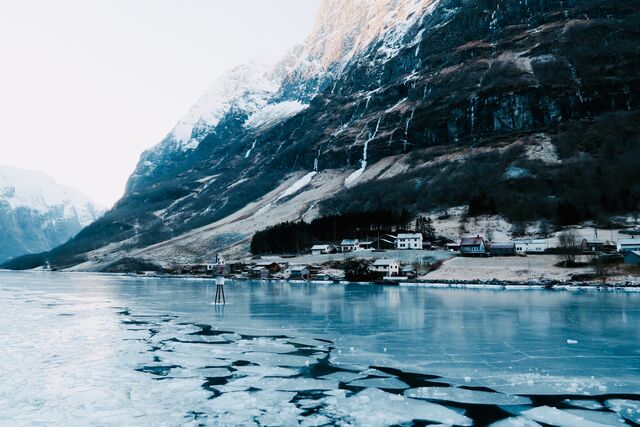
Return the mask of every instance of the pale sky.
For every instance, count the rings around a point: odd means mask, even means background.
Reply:
[[[291,47],[303,41],[311,29],[320,0],[0,0],[0,163],[44,171],[61,183],[78,189],[100,204],[110,206],[122,195],[127,178],[133,170],[142,151],[158,143],[173,127],[178,120],[221,73],[253,58],[277,58]]]

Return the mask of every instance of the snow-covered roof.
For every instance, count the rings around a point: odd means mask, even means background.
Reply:
[[[359,244],[359,240],[357,239],[346,239],[341,242],[342,247],[343,246],[348,246],[357,245]]]
[[[292,266],[290,269],[291,272],[295,271],[300,272],[298,271],[308,270],[308,267],[304,265],[300,265],[302,266]]]
[[[398,233],[397,239],[418,239],[422,238],[422,234],[420,233],[400,233],[399,235]]]
[[[331,246],[332,245],[325,244],[321,244],[319,245],[315,245],[310,249],[313,250],[325,250],[330,248]]]
[[[399,263],[394,259],[388,259],[384,258],[386,259],[378,259],[372,264],[375,266],[388,266],[395,263],[395,264]]]

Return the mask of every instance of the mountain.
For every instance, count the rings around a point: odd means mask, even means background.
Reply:
[[[25,170],[5,165],[0,165],[0,261],[21,255],[46,251],[64,243],[77,234],[80,230],[93,222],[102,214],[103,210],[90,201],[87,197],[75,190],[58,184],[50,177],[41,172]]]
[[[174,261],[186,262],[207,258],[219,250],[231,255],[246,255],[252,233],[279,222],[313,218],[338,212],[363,211],[392,207],[416,213],[470,205],[470,214],[499,213],[513,222],[544,219],[561,224],[638,210],[640,201],[640,72],[639,0],[324,0],[309,39],[274,65],[254,64],[238,67],[216,83],[161,144],[145,153],[129,181],[126,194],[111,211],[68,243],[45,255],[62,266],[81,270],[108,269],[120,259],[140,258],[160,263]],[[14,267],[30,267],[42,262],[43,256],[20,260]]]

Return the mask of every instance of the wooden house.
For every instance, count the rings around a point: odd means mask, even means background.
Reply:
[[[518,254],[529,254],[542,253],[546,252],[548,248],[548,244],[547,240],[543,239],[518,239],[513,241],[516,246],[516,250]]]
[[[400,269],[400,265],[397,260],[393,259],[388,259],[379,259],[375,260],[373,264],[369,268],[371,272],[381,273],[386,276],[395,276],[399,275]]]
[[[617,245],[617,252],[623,254],[633,251],[640,251],[640,238],[631,238],[629,239],[622,239],[618,240]]]
[[[462,237],[460,244],[460,251],[462,255],[469,256],[485,256],[489,254],[489,248],[486,242],[482,236],[476,235],[478,236],[472,237],[473,236]]]
[[[319,255],[335,253],[336,251],[334,246],[333,245],[325,244],[317,244],[319,245],[314,245],[311,249],[312,256],[313,255]]]
[[[292,266],[290,269],[290,279],[308,280],[311,276],[310,270],[307,266],[301,265],[303,266]]]
[[[356,251],[360,249],[360,243],[358,239],[343,239],[340,245],[341,251],[343,253]]]

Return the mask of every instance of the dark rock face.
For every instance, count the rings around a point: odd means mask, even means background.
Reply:
[[[475,193],[491,193],[501,213],[515,219],[553,218],[559,201],[571,201],[586,217],[608,212],[637,209],[640,198],[640,173],[637,164],[640,148],[640,0],[612,0],[441,0],[433,11],[421,17],[395,40],[381,37],[341,68],[320,76],[289,75],[274,100],[300,99],[310,104],[304,111],[270,128],[253,131],[242,127],[247,118],[242,112],[229,112],[193,152],[165,152],[147,160],[155,164],[153,173],[135,176],[126,195],[107,216],[57,252],[60,256],[84,251],[101,229],[123,229],[106,237],[102,243],[131,239],[135,222],[138,246],[145,246],[219,220],[274,189],[290,172],[349,168],[358,169],[366,145],[368,166],[391,156],[402,156],[407,167],[401,173],[352,186],[321,202],[323,213],[394,206],[418,210],[466,204]],[[509,166],[527,171],[518,178],[505,178]],[[547,157],[531,155],[532,146],[542,146],[549,152]]]

